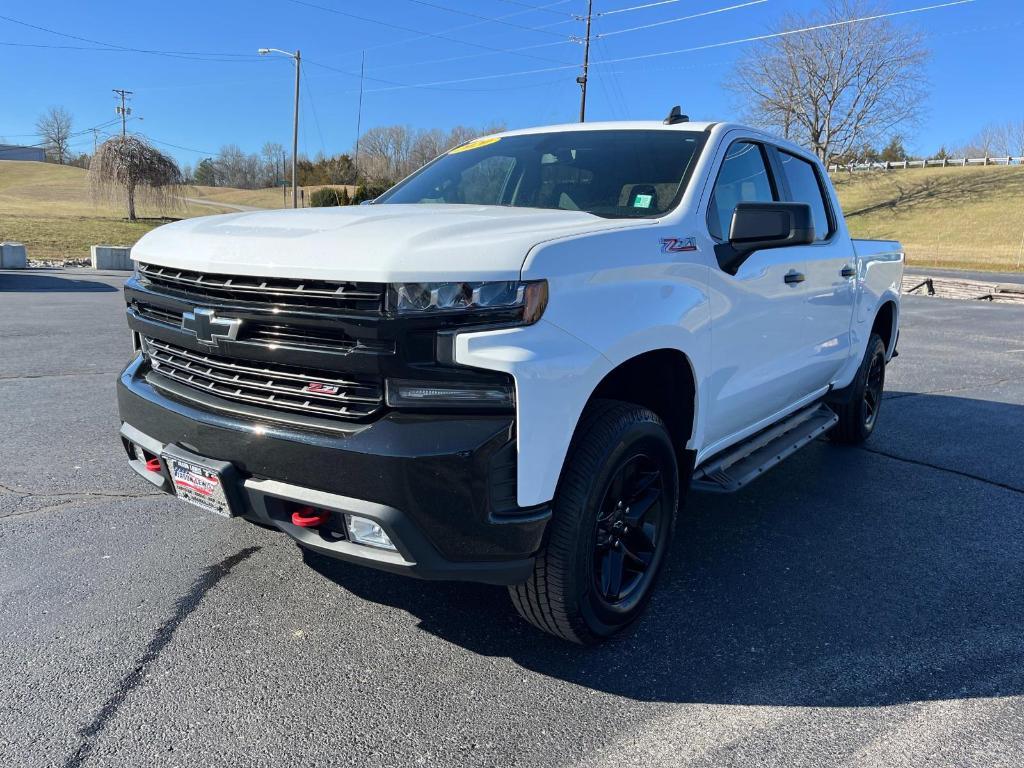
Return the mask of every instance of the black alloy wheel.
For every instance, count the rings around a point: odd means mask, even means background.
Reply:
[[[646,454],[638,454],[623,462],[612,477],[599,509],[593,559],[593,587],[609,611],[628,609],[634,598],[645,592],[651,574],[656,571],[656,561],[661,555],[664,511],[663,472],[657,461]]]
[[[518,612],[528,621],[548,633],[581,644],[596,644],[634,625],[643,613],[668,556],[680,495],[680,475],[676,450],[666,427],[657,414],[639,405],[611,400],[594,400],[587,406],[573,440],[553,504],[553,512],[543,549],[536,555],[533,575],[524,583],[510,586],[509,593]]]
[[[881,403],[884,384],[885,362],[884,354],[876,354],[871,357],[863,394],[863,409],[864,427],[869,433],[874,427]]]

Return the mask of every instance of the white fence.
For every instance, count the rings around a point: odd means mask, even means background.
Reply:
[[[888,170],[931,167],[944,167],[992,166],[999,165],[1005,166],[1018,165],[1024,165],[1024,156],[1005,156],[1001,157],[966,158],[945,158],[849,164],[845,165],[832,164],[828,166],[829,172],[848,171]]]

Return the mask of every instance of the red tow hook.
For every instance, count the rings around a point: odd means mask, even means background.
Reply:
[[[314,508],[306,506],[294,511],[291,516],[291,520],[294,525],[305,528],[314,528],[325,524],[330,518],[330,512],[326,511],[316,511]]]
[[[153,458],[146,461],[145,465],[145,469],[150,472],[161,473],[162,471],[161,463],[159,458]]]

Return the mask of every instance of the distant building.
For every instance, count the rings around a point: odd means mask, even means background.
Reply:
[[[0,144],[0,160],[8,160],[37,161],[41,162],[45,161],[45,152],[43,148],[27,146]]]

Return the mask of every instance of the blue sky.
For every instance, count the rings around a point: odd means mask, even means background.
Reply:
[[[583,48],[567,39],[584,31],[572,16],[585,12],[586,0],[263,0],[184,0],[168,3],[3,0],[0,14],[23,23],[0,19],[0,139],[32,144],[35,119],[49,105],[62,105],[74,115],[76,131],[114,120],[114,87],[134,90],[132,128],[159,142],[182,162],[192,163],[228,142],[254,152],[268,139],[290,145],[293,74],[288,58],[254,56],[257,47],[300,48],[305,61],[299,150],[310,154],[349,151],[356,133],[360,52],[367,51],[362,128],[399,122],[429,128],[502,121],[513,127],[572,121],[577,118],[579,90],[574,81]],[[736,116],[735,98],[721,88],[734,61],[748,46],[740,44],[616,63],[601,62],[738,40],[768,32],[787,14],[808,12],[821,2],[802,0],[595,0],[595,36],[589,93],[588,119],[659,119],[677,102],[695,119],[727,120]],[[1018,52],[1024,39],[1024,0],[975,0],[971,3],[901,16],[893,22],[918,28],[933,53],[927,73],[931,85],[924,122],[907,137],[909,147],[923,153],[965,141],[985,123],[1024,119],[1024,80]],[[887,10],[913,9],[949,0],[888,0]],[[736,5],[745,6],[681,21],[672,20]],[[90,134],[76,138],[77,149],[91,150]],[[607,13],[650,3],[651,7]],[[115,47],[161,52],[148,54]],[[25,24],[64,33],[64,37]]]

